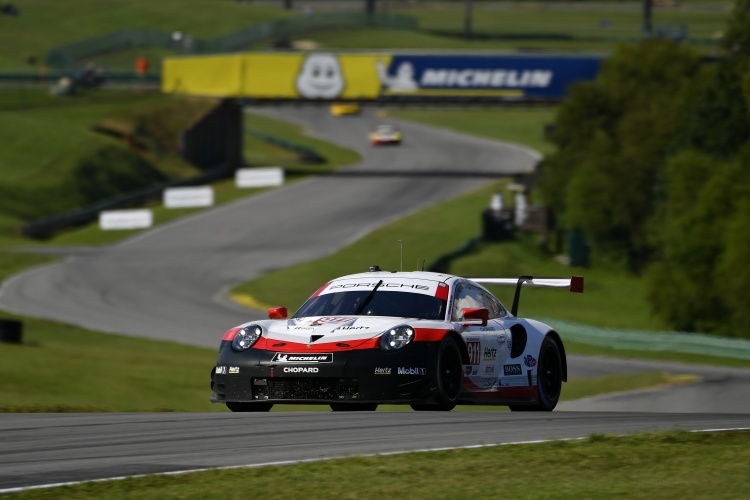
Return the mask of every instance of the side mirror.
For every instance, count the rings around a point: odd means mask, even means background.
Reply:
[[[462,312],[464,319],[463,326],[475,325],[486,326],[488,322],[489,316],[489,312],[487,308],[465,308]]]
[[[286,307],[277,307],[273,308],[268,308],[268,315],[269,319],[286,319],[288,316],[288,312]]]

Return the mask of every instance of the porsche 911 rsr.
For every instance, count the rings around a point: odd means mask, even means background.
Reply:
[[[370,272],[333,279],[314,293],[290,319],[285,307],[269,308],[269,319],[245,323],[228,330],[221,341],[217,362],[211,373],[212,403],[224,403],[231,411],[267,411],[275,404],[329,404],[333,410],[375,410],[378,404],[407,404],[416,410],[450,410],[460,404],[507,405],[513,410],[552,410],[558,402],[563,382],[567,380],[567,366],[564,346],[558,332],[540,321],[516,317],[521,286],[565,287],[574,292],[583,292],[583,278],[467,278],[432,272],[384,272],[375,267]],[[514,304],[509,310],[480,283],[516,286]]]
[[[396,145],[401,143],[402,139],[402,133],[395,127],[391,125],[380,125],[372,132],[370,134],[369,138],[372,145]]]

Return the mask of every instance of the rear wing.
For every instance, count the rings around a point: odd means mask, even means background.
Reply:
[[[480,284],[485,284],[507,286],[516,286],[511,313],[516,317],[520,298],[520,292],[523,285],[534,287],[551,288],[568,288],[569,291],[575,293],[583,293],[584,287],[584,278],[581,276],[573,276],[569,278],[535,278],[532,276],[522,276],[518,278],[469,278],[473,281]]]

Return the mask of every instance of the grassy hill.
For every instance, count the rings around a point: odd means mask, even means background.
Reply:
[[[0,14],[0,71],[28,71],[36,68],[49,50],[58,46],[126,29],[156,29],[168,32],[178,31],[199,38],[216,36],[229,33],[259,22],[287,17],[289,13],[280,9],[227,0],[105,0],[23,0],[15,3],[21,13],[15,17]],[[34,58],[38,63],[29,65],[30,58]],[[127,68],[132,68],[131,61]]]
[[[419,31],[411,31],[357,28],[301,33],[292,36],[292,40],[311,40],[314,46],[327,48],[366,49],[445,49],[527,51],[609,51],[615,43],[639,39],[642,32],[640,2],[611,2],[570,4],[569,8],[562,8],[553,2],[523,3],[475,2],[472,20],[474,37],[464,39],[464,2],[436,2],[414,7],[412,3],[391,1],[387,5],[388,11],[412,16],[419,20]],[[210,38],[231,33],[261,22],[300,16],[307,3],[296,2],[294,11],[227,0],[107,0],[106,4],[99,0],[26,0],[16,3],[21,13],[17,16],[0,15],[0,72],[37,72],[48,51],[59,46],[128,29],[160,30],[169,33],[177,31],[194,38]],[[653,14],[654,33],[682,33],[702,50],[712,52],[714,45],[708,43],[722,33],[731,6],[730,2],[701,3],[686,1],[671,7],[656,7]],[[173,48],[133,49],[98,55],[90,60],[118,71],[132,71],[134,58],[141,52],[147,53],[154,62],[151,70],[157,70],[162,57],[179,53],[180,47]],[[318,5],[311,3],[313,14],[324,12],[328,4]],[[273,42],[269,41],[252,48],[265,48]],[[380,10],[385,9],[385,2],[380,2]]]

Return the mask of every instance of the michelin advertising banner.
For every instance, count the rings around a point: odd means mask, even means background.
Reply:
[[[599,57],[460,55],[359,54],[355,53],[314,52],[305,54],[246,54],[167,59],[164,64],[162,87],[165,92],[262,99],[343,99],[386,100],[394,96],[432,97],[485,96],[514,99],[563,99],[568,86],[577,81],[595,79],[602,61]]]

